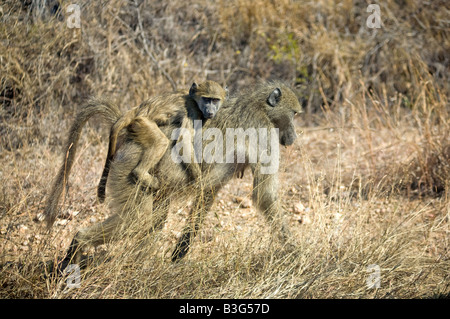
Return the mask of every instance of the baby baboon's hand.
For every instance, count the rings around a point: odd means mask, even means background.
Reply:
[[[141,172],[135,169],[131,172],[130,176],[133,182],[137,184],[139,183],[140,184],[142,188],[156,190],[160,188],[160,183],[158,179],[154,176],[150,174],[147,172]]]

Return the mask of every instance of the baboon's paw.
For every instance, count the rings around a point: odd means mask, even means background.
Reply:
[[[158,178],[148,173],[149,172],[142,173],[136,170],[133,170],[130,175],[130,177],[133,183],[138,184],[142,187],[140,188],[147,189],[156,190],[160,188],[160,184]]]

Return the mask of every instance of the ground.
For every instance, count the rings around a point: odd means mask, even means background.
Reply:
[[[84,3],[34,0],[30,1],[2,1],[0,12],[0,298],[447,298],[450,292],[449,225],[450,137],[449,107],[450,75],[448,5],[447,1],[384,1],[379,3],[380,28],[370,27],[367,1],[270,1],[260,0],[200,1],[131,1],[115,0]],[[281,149],[279,199],[292,233],[286,245],[271,236],[269,225],[251,203],[252,175],[247,170],[243,179],[234,179],[221,190],[190,252],[179,263],[172,263],[169,258],[186,220],[190,202],[178,202],[171,208],[168,220],[161,232],[146,237],[145,215],[129,230],[117,235],[119,240],[87,252],[92,264],[81,272],[80,287],[69,288],[66,279],[43,272],[47,261],[56,261],[63,255],[77,230],[105,219],[110,213],[106,205],[97,203],[96,190],[106,155],[109,129],[93,118],[83,131],[68,188],[54,227],[48,232],[41,218],[49,191],[63,158],[63,149],[69,127],[81,105],[92,96],[112,99],[123,112],[162,92],[187,88],[208,78],[228,87],[232,97],[261,81],[280,80],[292,88],[305,111],[296,118],[297,139],[291,147]]]

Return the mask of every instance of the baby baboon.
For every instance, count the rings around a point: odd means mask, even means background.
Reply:
[[[276,170],[268,172],[264,169],[267,163],[263,158],[263,154],[271,153],[277,159],[279,155],[273,144],[265,146],[260,143],[246,142],[244,161],[238,161],[233,149],[231,161],[203,162],[201,166],[202,172],[203,187],[199,189],[192,186],[184,165],[171,160],[171,150],[169,147],[153,172],[163,185],[158,192],[156,204],[174,196],[195,196],[195,201],[187,223],[172,255],[173,262],[182,257],[187,253],[193,239],[197,233],[206,214],[213,204],[215,194],[235,175],[250,167],[253,175],[253,202],[271,224],[272,232],[285,241],[288,232],[279,216],[281,212],[278,197],[278,174]],[[235,98],[227,100],[216,116],[204,124],[202,133],[220,130],[224,137],[230,129],[266,131],[271,132],[269,140],[276,137],[275,142],[287,146],[292,144],[296,138],[294,123],[294,115],[302,110],[294,93],[285,85],[278,81],[259,85]],[[142,192],[136,184],[130,183],[128,176],[140,160],[142,152],[140,145],[131,140],[126,140],[112,161],[108,182],[110,205],[113,215],[103,222],[81,230],[75,236],[65,258],[66,263],[74,258],[76,263],[80,257],[80,248],[89,244],[95,246],[109,241],[114,233],[118,232],[119,227],[127,227],[123,220],[140,218],[136,214],[146,212],[152,215],[153,203],[153,192]],[[148,225],[150,231],[161,228],[166,218],[166,213],[152,219],[152,225]],[[49,222],[54,220],[57,200],[50,197],[49,201],[52,205],[46,212]],[[78,116],[71,131],[79,131],[86,120],[85,116]],[[179,127],[179,119],[177,124],[173,123],[161,128],[165,136],[170,136],[171,131]],[[156,103],[179,103],[179,99],[162,99],[152,101]],[[185,111],[182,115],[186,121],[193,121],[192,115]],[[101,111],[106,114],[115,113],[112,109]],[[252,154],[258,154],[257,161],[252,160]],[[68,156],[73,158],[74,154],[69,150]],[[204,150],[211,145],[202,145]],[[102,107],[111,108],[107,103]],[[211,142],[219,145],[216,139]],[[69,136],[69,145],[73,139]],[[68,177],[69,171],[65,171]],[[229,153],[228,148],[225,153]]]
[[[129,111],[114,124],[111,130],[109,148],[107,158],[102,176],[98,188],[98,197],[100,202],[104,202],[106,184],[111,161],[116,153],[118,136],[122,129],[127,128],[128,134],[127,138],[134,141],[142,146],[142,154],[141,159],[131,173],[131,177],[134,182],[138,182],[145,188],[149,188],[155,190],[159,188],[159,180],[150,172],[160,160],[166,151],[169,144],[169,140],[162,132],[159,127],[168,125],[176,121],[181,109],[188,108],[192,114],[197,109],[201,111],[201,116],[195,115],[192,119],[209,119],[215,116],[228,95],[228,91],[220,86],[217,82],[208,80],[198,85],[193,83],[184,104],[166,103],[158,103],[158,98],[155,102],[152,98],[139,106]],[[197,180],[201,173],[199,166],[192,160],[188,168],[194,181]],[[193,131],[193,126],[189,125],[187,121],[182,120],[181,127],[188,128]],[[175,95],[185,95],[185,92],[174,92]]]

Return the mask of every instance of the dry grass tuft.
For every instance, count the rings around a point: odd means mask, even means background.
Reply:
[[[251,1],[247,0],[182,2],[136,1],[81,2],[81,29],[67,28],[69,1],[32,1],[2,1],[0,13],[0,181],[0,298],[409,298],[448,297],[450,293],[449,225],[450,147],[449,94],[450,48],[448,14],[450,8],[446,1],[380,1],[382,26],[379,30],[366,27],[367,1]],[[93,94],[113,99],[125,111],[158,92],[189,87],[193,81],[206,79],[228,85],[232,94],[260,79],[281,79],[295,89],[306,110],[297,123],[300,136],[292,147],[283,150],[280,172],[280,196],[294,234],[295,245],[286,247],[269,237],[269,229],[259,213],[241,202],[251,197],[251,174],[247,171],[243,180],[233,181],[222,190],[189,254],[180,263],[170,263],[170,255],[186,219],[189,204],[181,202],[170,210],[169,219],[163,230],[148,237],[146,227],[152,215],[129,221],[130,227],[118,233],[116,242],[89,252],[90,266],[81,274],[81,288],[68,288],[65,279],[46,274],[44,265],[62,256],[76,230],[104,219],[110,212],[96,201],[96,188],[106,153],[106,130],[92,121],[84,131],[69,188],[54,230],[47,234],[40,220],[48,190],[58,168],[65,135],[79,105]],[[379,289],[367,286],[374,269],[380,272]]]

